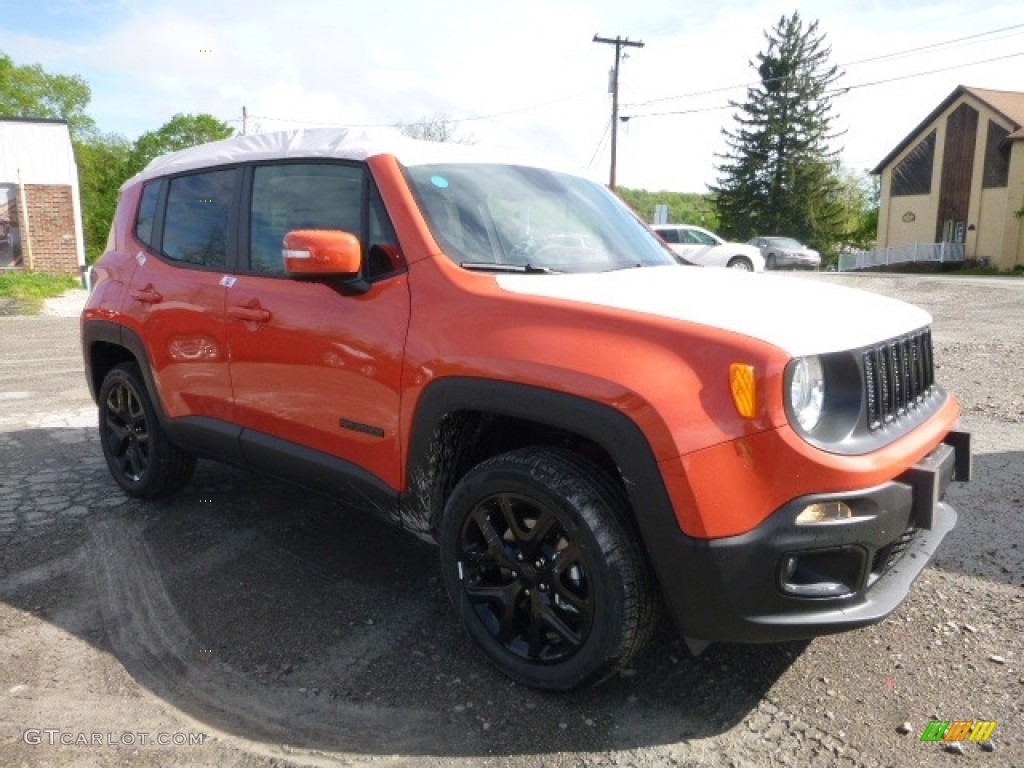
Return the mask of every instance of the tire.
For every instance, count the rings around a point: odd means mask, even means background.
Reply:
[[[108,467],[114,479],[125,492],[132,496],[151,499],[169,495],[181,489],[192,477],[196,464],[196,458],[171,443],[162,430],[153,405],[137,365],[125,363],[115,367],[105,376],[98,396],[100,441]]]
[[[731,269],[735,269],[743,271],[753,271],[753,265],[748,258],[741,256],[732,257],[726,266]]]
[[[629,521],[629,507],[623,489],[597,465],[572,452],[547,448],[526,448],[496,456],[471,469],[457,485],[447,503],[439,534],[443,578],[450,597],[467,630],[489,659],[504,673],[521,684],[548,690],[566,690],[602,681],[629,663],[649,638],[657,620],[658,601],[648,563]]]
[[[769,254],[766,259],[765,269],[776,270],[776,256],[773,254]]]

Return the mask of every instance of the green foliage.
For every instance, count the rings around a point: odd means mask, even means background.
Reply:
[[[78,278],[70,275],[56,275],[34,272],[11,271],[0,273],[0,299],[12,299],[21,311],[32,313],[38,312],[44,299],[59,296],[73,288],[80,288],[82,284]]]
[[[226,123],[208,114],[179,114],[175,115],[159,129],[142,134],[135,143],[131,158],[132,173],[138,172],[156,156],[209,142],[229,138],[234,134],[234,129]]]
[[[645,190],[617,187],[615,191],[624,202],[645,222],[653,223],[656,205],[663,204],[668,206],[668,223],[677,224],[691,224],[701,226],[714,231],[718,226],[718,219],[711,196],[697,193],[684,193],[663,191],[653,192]]]
[[[95,130],[95,122],[84,112],[91,98],[91,91],[86,82],[79,76],[57,75],[48,74],[37,64],[21,66],[15,65],[9,56],[0,52],[0,115],[15,117],[62,119],[67,121],[72,136],[87,136]]]
[[[122,136],[115,134],[97,134],[86,140],[73,142],[79,173],[79,182],[82,205],[83,228],[87,261],[91,263],[102,254],[116,207],[120,186],[131,174],[131,143]]]
[[[797,11],[790,17],[783,16],[774,28],[765,33],[767,47],[752,63],[760,77],[759,85],[748,88],[746,103],[730,102],[737,109],[735,129],[724,129],[728,150],[718,168],[719,178],[717,186],[712,187],[723,235],[742,242],[756,235],[782,235],[794,237],[834,257],[850,228],[851,209],[843,200],[844,182],[840,176],[836,152],[829,147],[833,139],[830,88],[842,74],[828,62],[831,51],[825,44],[816,21],[805,26]]]

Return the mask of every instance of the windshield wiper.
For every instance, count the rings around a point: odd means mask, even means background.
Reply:
[[[523,265],[494,263],[488,262],[460,262],[459,266],[466,269],[475,271],[498,272],[523,273],[532,274],[554,274],[556,271],[543,267],[535,267],[529,264]]]

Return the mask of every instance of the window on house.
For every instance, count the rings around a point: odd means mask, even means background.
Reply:
[[[22,254],[17,201],[17,186],[13,184],[0,184],[0,267],[17,267],[22,265]]]
[[[933,166],[937,133],[933,130],[925,139],[918,144],[897,164],[893,167],[891,191],[892,196],[927,194],[931,192]]]
[[[1000,188],[1008,186],[1009,176],[1009,145],[1005,140],[1010,132],[990,120],[988,124],[983,175],[983,188]]]

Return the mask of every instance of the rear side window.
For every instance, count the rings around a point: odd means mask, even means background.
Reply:
[[[155,181],[149,183],[144,186],[138,210],[135,227],[136,238],[145,245],[155,248],[154,233],[154,224],[161,187],[161,182]]]
[[[226,169],[177,177],[170,180],[163,233],[162,251],[167,258],[192,265],[212,267],[226,266],[231,207],[235,183],[235,169]]]

